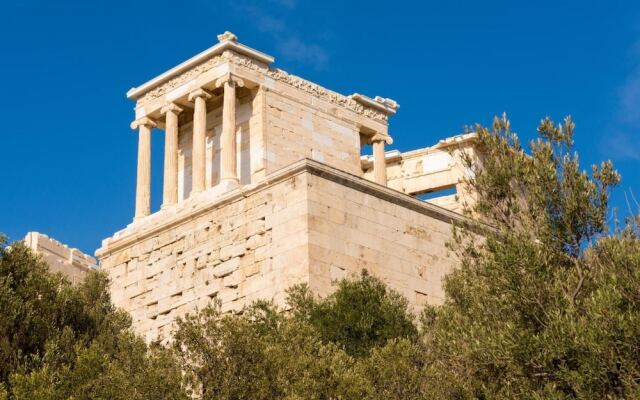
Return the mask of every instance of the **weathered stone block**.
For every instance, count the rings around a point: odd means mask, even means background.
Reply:
[[[217,266],[213,270],[213,275],[217,278],[221,278],[225,277],[229,275],[239,268],[240,264],[240,257],[236,257],[223,262]]]
[[[238,243],[230,244],[220,249],[220,253],[219,254],[220,260],[225,261],[229,260],[230,258],[239,257],[245,254],[246,248],[244,241]]]

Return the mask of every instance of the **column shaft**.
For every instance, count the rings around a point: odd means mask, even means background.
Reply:
[[[193,125],[192,165],[192,193],[202,192],[205,188],[205,174],[206,156],[205,152],[206,146],[206,96],[202,95],[195,96],[195,105]]]
[[[384,148],[385,144],[384,140],[377,140],[372,143],[373,147],[374,165],[374,182],[387,186],[386,163],[385,156],[385,152]]]
[[[166,121],[165,136],[164,176],[163,185],[163,208],[176,204],[178,197],[178,135],[179,131],[178,120],[178,115],[182,110],[173,104],[172,107],[168,107],[164,109]]]
[[[135,213],[135,220],[150,215],[150,185],[151,163],[151,125],[145,124],[139,124],[138,149],[137,179]]]
[[[221,182],[229,182],[238,183],[236,160],[236,134],[235,136],[236,126],[235,110],[236,102],[236,83],[232,80],[227,80],[224,84],[223,115],[222,123],[221,146]]]

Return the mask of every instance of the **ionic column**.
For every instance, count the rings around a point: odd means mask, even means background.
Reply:
[[[150,186],[151,164],[151,131],[156,125],[151,119],[144,117],[131,123],[131,129],[139,129],[138,145],[137,179],[136,192],[135,215],[134,220],[142,218],[150,214]]]
[[[210,98],[211,94],[207,91],[203,89],[199,89],[189,94],[188,100],[194,102],[195,108],[194,108],[193,131],[192,156],[192,193],[202,192],[205,188],[205,174],[206,156],[205,152],[206,146],[206,100]]]
[[[224,86],[223,111],[221,141],[221,184],[225,184],[231,186],[236,185],[239,181],[237,174],[236,149],[236,120],[235,116],[236,110],[236,87],[240,87],[244,86],[244,82],[240,79],[230,74],[217,80],[216,87]]]
[[[385,143],[390,142],[391,138],[388,136],[379,134],[375,134],[371,139],[373,150],[374,179],[376,183],[386,186],[387,184],[386,166],[385,151]]]
[[[173,102],[161,109],[161,113],[165,115],[165,145],[164,166],[163,189],[163,201],[162,208],[168,207],[177,203],[178,193],[178,135],[179,131],[178,122],[178,114],[184,110]]]

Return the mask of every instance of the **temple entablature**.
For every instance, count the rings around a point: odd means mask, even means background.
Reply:
[[[191,92],[198,89],[214,90],[218,79],[226,75],[233,75],[245,81],[248,89],[261,87],[265,90],[279,91],[281,85],[293,86],[303,98],[305,93],[315,98],[314,104],[319,100],[327,103],[324,108],[335,113],[338,117],[381,133],[387,133],[388,117],[396,112],[399,107],[395,101],[377,96],[373,99],[357,93],[347,96],[334,92],[307,80],[270,66],[275,61],[273,57],[237,42],[237,37],[228,31],[218,36],[219,43],[142,85],[131,89],[127,93],[128,98],[136,101],[136,119],[144,117],[159,118],[161,108],[171,103],[189,105],[188,97]]]
[[[151,116],[167,103],[174,102],[186,102],[190,92],[199,88],[214,87],[216,79],[231,72],[230,60],[235,56],[243,57],[263,66],[266,67],[274,61],[273,57],[237,42],[237,37],[228,31],[218,36],[218,43],[213,46],[138,87],[134,87],[127,92],[127,98],[136,101],[136,119],[145,116]]]

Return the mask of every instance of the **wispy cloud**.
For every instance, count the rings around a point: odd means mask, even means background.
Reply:
[[[261,14],[256,16],[255,20],[257,21],[257,27],[261,32],[265,32],[274,35],[280,35],[287,31],[285,24],[283,20],[267,15],[263,15]],[[255,13],[258,14],[257,10]]]
[[[630,53],[632,60],[633,66],[629,74],[617,91],[616,111],[611,122],[608,134],[603,144],[606,148],[607,153],[614,158],[619,159],[640,160],[640,40],[632,46]]]
[[[295,0],[271,0],[272,3],[275,3],[281,6],[291,9],[295,8],[297,4],[297,1]]]
[[[326,66],[329,58],[325,49],[319,43],[304,41],[301,35],[293,30],[287,22],[291,17],[297,5],[296,0],[270,0],[265,2],[257,0],[233,0],[228,3],[245,16],[248,22],[254,24],[259,31],[268,35],[276,43],[276,47],[282,57],[286,60],[311,65],[316,68],[320,69]]]
[[[278,49],[284,57],[296,61],[315,65],[316,67],[320,68],[326,65],[328,57],[324,49],[318,45],[303,43],[298,37],[290,37],[282,41],[280,41],[278,45]]]
[[[633,130],[627,130],[613,131],[604,141],[603,146],[606,146],[606,153],[616,159],[622,160],[625,159],[639,161],[640,159],[640,138],[636,135],[640,134],[640,130],[636,128]]]

